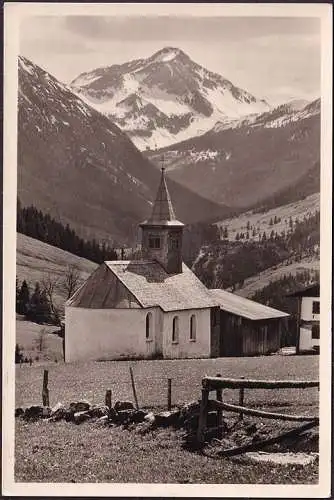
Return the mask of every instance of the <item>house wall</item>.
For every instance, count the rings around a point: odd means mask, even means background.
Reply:
[[[300,328],[299,349],[301,351],[309,351],[316,347],[320,346],[320,338],[314,338],[312,334],[312,327],[315,325],[319,325],[319,322],[314,322],[306,323],[304,322]]]
[[[210,308],[205,309],[200,309],[180,311],[164,313],[163,318],[163,357],[168,359],[181,358],[201,358],[210,357]],[[176,315],[179,319],[179,335],[178,342],[174,343],[172,341],[173,319]],[[196,318],[196,341],[190,341],[190,319],[193,314]]]
[[[274,319],[257,321],[251,321],[236,315],[221,311],[221,356],[246,356],[263,355],[276,351],[280,348],[281,330],[281,320]]]
[[[92,309],[66,306],[65,311],[65,362],[87,360],[110,359],[122,359],[130,357],[139,358],[151,358],[162,352],[162,313],[158,308],[140,309]],[[149,311],[152,315],[152,332],[150,340],[146,340],[146,316]]]
[[[320,321],[320,314],[313,314],[312,312],[313,306],[313,302],[321,303],[320,302],[320,298],[318,297],[302,297],[301,310],[301,320],[308,321]]]

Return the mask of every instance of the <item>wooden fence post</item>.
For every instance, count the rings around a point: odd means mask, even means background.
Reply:
[[[217,435],[218,439],[221,439],[223,434],[223,411],[221,408],[217,410],[217,426],[218,430],[217,431]],[[216,399],[221,402],[223,401],[222,396],[223,391],[220,387],[219,389],[216,389]],[[220,377],[222,376],[221,374],[217,374],[216,377]]]
[[[244,406],[244,387],[241,387],[239,390],[239,406]],[[244,416],[242,412],[240,412],[239,416],[239,420],[242,421]],[[244,379],[244,377],[239,377],[242,379]]]
[[[133,373],[132,367],[130,366],[129,368],[130,372],[132,387],[134,397],[136,406],[137,411],[139,408],[137,396],[135,385]]]
[[[105,405],[108,406],[109,409],[111,409],[112,405],[112,392],[111,390],[107,390],[106,392],[105,399]]]
[[[44,370],[43,383],[42,394],[42,398],[43,406],[49,406],[49,399],[48,380],[48,370]]]
[[[172,398],[171,387],[172,379],[170,378],[168,378],[168,399],[167,397],[168,401],[168,411],[170,411],[172,406]]]
[[[209,391],[208,387],[204,386],[202,389],[202,397],[200,406],[200,410],[198,426],[197,433],[197,441],[198,445],[203,445],[205,440],[205,432],[207,423],[208,403],[209,395]]]

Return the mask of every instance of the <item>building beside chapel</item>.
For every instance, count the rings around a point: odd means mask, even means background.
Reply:
[[[221,312],[228,296],[236,297],[234,303],[239,301],[241,314],[247,300],[227,292],[219,297],[219,291],[209,290],[182,261],[182,240],[184,224],[177,220],[167,187],[164,169],[162,169],[161,179],[150,219],[140,224],[142,232],[142,258],[138,260],[107,261],[100,265],[66,303],[65,312],[65,361],[120,359],[181,358],[205,358],[230,354],[226,344],[233,338],[233,330],[224,331]],[[251,354],[272,352],[280,347],[280,328],[275,326],[272,337],[268,331],[259,351],[256,334],[248,333],[253,336]],[[265,308],[265,316],[260,318],[261,328],[268,317],[277,325],[286,314],[253,302],[257,307],[258,316]],[[240,342],[230,355],[248,355],[242,348],[244,342]],[[238,304],[232,314],[238,317]],[[226,341],[221,340],[226,335]]]
[[[314,351],[319,351],[320,347],[320,286],[318,282],[288,295],[297,299],[297,339],[296,352],[299,353]]]

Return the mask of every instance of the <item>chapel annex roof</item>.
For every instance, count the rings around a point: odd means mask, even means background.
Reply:
[[[222,310],[235,315],[240,316],[253,321],[288,317],[289,314],[246,298],[221,289],[211,289],[210,291]]]

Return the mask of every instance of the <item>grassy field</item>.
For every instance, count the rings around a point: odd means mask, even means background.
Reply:
[[[59,329],[57,327],[50,325],[42,325],[24,320],[24,317],[17,315],[16,328],[16,343],[18,343],[22,351],[24,357],[31,358],[35,363],[37,358],[39,362],[58,361],[63,361],[62,339],[53,333]],[[42,346],[42,350],[38,349]]]
[[[302,466],[276,466],[252,463],[239,459],[217,459],[182,449],[182,431],[156,430],[145,435],[118,427],[100,427],[96,424],[88,422],[78,426],[65,422],[50,423],[46,421],[27,423],[18,419],[16,423],[15,481],[54,482],[130,482],[209,483],[277,483],[282,484],[313,483],[317,481],[317,464]],[[224,376],[272,379],[318,379],[318,356],[268,356],[268,357],[146,361],[126,362],[96,362],[65,364],[55,363],[16,367],[16,407],[41,403],[41,391],[44,367],[49,368],[50,405],[60,402],[67,404],[74,400],[87,399],[92,403],[103,402],[106,389],[111,388],[114,403],[117,399],[133,400],[128,366],[133,367],[140,407],[167,408],[167,377],[172,378],[172,405],[181,404],[200,398],[201,379],[205,374],[212,375],[220,373]],[[245,395],[245,405],[292,413],[318,414],[318,393],[317,389],[297,390],[286,389],[278,391],[248,390]],[[224,400],[237,401],[238,395],[235,391],[224,391]]]
[[[36,281],[40,282],[50,273],[53,279],[60,283],[64,276],[68,265],[74,265],[78,270],[83,281],[96,269],[97,264],[40,241],[17,232],[17,276],[20,283],[25,279],[32,290]],[[61,307],[66,299],[65,292],[59,284],[55,291],[55,303]]]
[[[48,364],[49,376],[50,404],[54,405],[58,402],[68,403],[79,398],[87,399],[92,403],[103,403],[106,389],[111,389],[114,401],[118,399],[133,400],[129,369],[132,365],[140,407],[164,407],[167,402],[167,379],[172,378],[172,404],[181,404],[188,401],[196,400],[200,397],[201,380],[204,375],[215,375],[220,372],[223,376],[234,377],[242,376],[261,379],[318,379],[318,356],[283,356],[276,355],[264,357],[173,360],[120,361],[75,363],[52,363]],[[260,405],[271,406],[280,404],[293,406],[298,409],[313,412],[318,400],[318,389],[298,390],[285,389],[277,391],[254,390],[246,392],[246,400]],[[16,368],[16,406],[25,406],[40,403],[44,365],[35,364],[30,367],[25,365]],[[226,399],[233,400],[238,396],[234,390],[226,390]]]

